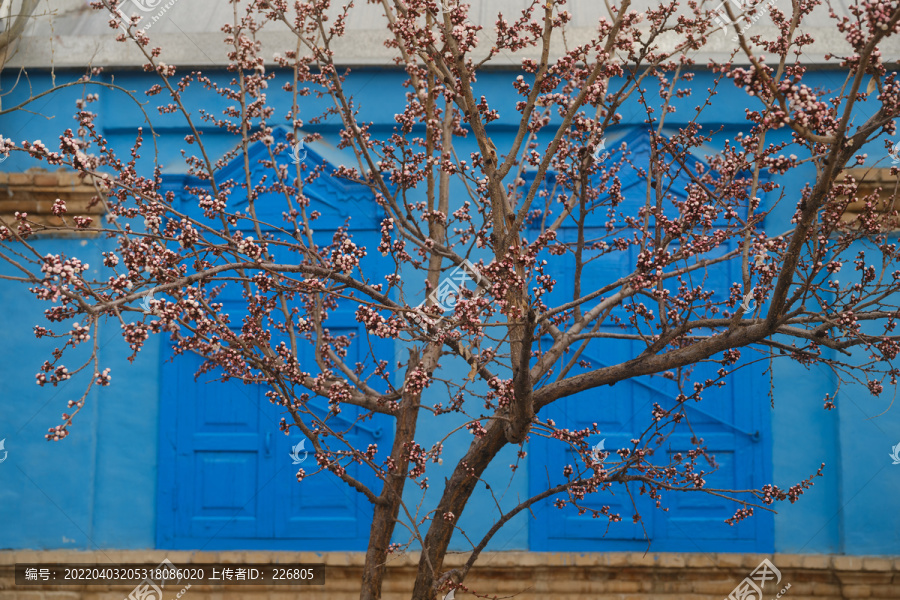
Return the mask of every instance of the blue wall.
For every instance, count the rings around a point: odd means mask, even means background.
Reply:
[[[23,285],[17,288],[7,285],[3,289],[3,307],[0,318],[5,343],[0,344],[0,379],[4,385],[0,402],[0,439],[5,438],[9,457],[0,467],[0,548],[145,548],[154,546],[157,448],[156,444],[158,383],[158,340],[150,340],[142,359],[131,365],[124,359],[129,353],[114,322],[100,328],[100,362],[113,370],[113,380],[108,388],[92,390],[81,413],[76,418],[69,437],[56,444],[44,440],[48,428],[59,424],[68,400],[77,400],[85,390],[85,379],[76,377],[55,387],[37,387],[34,376],[56,346],[50,338],[35,340],[32,327],[42,323],[45,304],[35,301]],[[38,252],[77,254],[95,274],[102,263],[101,250],[105,242],[95,239],[74,241],[56,239],[37,242]],[[76,352],[63,360],[71,371],[84,362],[85,352]],[[4,264],[2,274],[13,272]]]
[[[162,353],[154,336],[134,364],[127,363],[117,325],[110,323],[102,334],[101,359],[112,368],[112,385],[91,394],[68,439],[58,444],[43,441],[45,429],[58,423],[66,401],[80,395],[84,381],[76,379],[56,388],[35,386],[34,375],[53,347],[50,340],[34,340],[31,326],[42,323],[42,306],[21,286],[0,282],[0,330],[5,338],[0,351],[0,439],[5,438],[9,457],[0,469],[0,548],[151,548],[155,546],[158,444],[158,405]],[[825,476],[794,505],[780,504],[774,522],[776,552],[875,554],[900,554],[900,513],[895,506],[900,491],[900,465],[891,465],[887,454],[900,440],[900,413],[895,408],[882,415],[894,394],[893,388],[875,399],[861,386],[842,386],[834,412],[822,410],[823,397],[836,385],[827,372],[781,360],[774,365],[774,409],[768,409],[772,436],[762,441],[771,449],[773,481],[784,489],[815,472],[821,462],[826,462]],[[72,126],[76,87],[52,95],[32,108],[55,119],[19,113],[0,116],[0,134],[17,142],[39,138],[52,147],[62,129]],[[357,71],[348,84],[362,107],[362,119],[375,122],[376,135],[391,130],[404,93],[401,74],[383,70]],[[143,125],[146,142],[150,133],[138,108],[120,93],[88,87],[102,99],[88,107],[99,115],[97,124],[124,157],[133,141],[136,127]],[[479,78],[479,93],[505,100],[497,107],[502,118],[491,125],[500,149],[512,139],[517,97],[510,92],[510,74],[486,73]],[[163,171],[177,174],[184,169],[178,154],[186,132],[176,116],[153,116]],[[715,110],[716,125],[726,126],[725,136],[743,127],[746,96],[727,83],[720,86],[716,102],[732,111]],[[80,241],[50,239],[38,242],[39,251],[75,254],[97,268],[107,241],[95,239]],[[477,537],[493,523],[495,512],[489,494],[481,486],[459,525]],[[430,466],[426,507],[437,499],[443,477],[470,441],[465,433],[445,449],[444,466]],[[520,515],[495,538],[494,549],[528,549],[528,516]],[[542,459],[529,453],[504,495],[503,507],[515,506],[528,493],[527,461]],[[446,414],[438,419],[422,419],[417,438],[428,448],[459,416]],[[495,488],[505,489],[515,451],[507,448],[487,473]],[[203,136],[213,160],[231,148],[235,140],[212,131]],[[188,95],[189,105],[215,112],[226,103],[198,89]],[[671,129],[693,117],[696,98],[675,101],[679,111],[666,118]],[[126,89],[145,89],[151,80],[144,74],[119,72],[114,80]],[[42,165],[15,151],[0,167],[3,171],[20,171]],[[839,88],[842,72],[816,72],[806,82]],[[634,102],[625,109],[623,131],[644,121],[640,108]],[[880,141],[869,148],[869,164],[884,166],[886,153]],[[311,117],[326,105],[322,100],[307,97],[300,117]],[[794,175],[783,183],[787,198],[796,198],[804,179]],[[3,100],[7,107],[25,99],[28,89],[21,84]],[[786,201],[772,218],[773,223],[787,223],[794,208]],[[49,76],[31,72],[31,86],[37,91],[49,86]],[[435,384],[422,399],[427,404],[446,401]],[[704,72],[691,84],[694,90],[705,90],[713,81]],[[333,120],[317,130],[333,142],[337,124]],[[452,376],[464,377],[469,370],[465,364],[449,362]],[[140,166],[150,169],[152,144],[146,143]],[[287,102],[273,81],[269,101]],[[407,501],[419,501],[418,489],[409,485]],[[460,536],[452,544],[459,551],[468,546]],[[396,347],[397,360],[405,360],[405,350]],[[288,106],[277,106],[275,114],[284,114]],[[787,133],[768,137],[774,144]],[[406,540],[399,527],[396,542]],[[11,87],[10,77],[5,77],[4,90]],[[57,71],[57,82],[67,76]]]

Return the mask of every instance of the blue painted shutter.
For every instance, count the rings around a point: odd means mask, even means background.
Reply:
[[[622,484],[613,485],[611,491],[591,495],[579,504],[596,510],[605,505],[624,519],[608,526],[605,516],[595,519],[589,512],[581,516],[571,505],[561,510],[553,506],[554,498],[568,498],[562,493],[534,506],[536,518],[530,520],[530,549],[541,551],[621,551],[646,549],[649,536],[652,551],[770,551],[773,545],[772,516],[759,510],[753,518],[732,526],[723,523],[740,505],[701,492],[663,493],[664,513],[645,495],[639,495],[640,484],[630,483],[631,498]],[[718,471],[705,477],[707,488],[758,488],[769,482],[769,452],[759,440],[765,431],[761,408],[766,399],[766,380],[761,376],[765,365],[750,365],[751,350],[743,349],[742,368],[729,377],[726,387],[706,390],[700,403],[688,400],[686,409],[695,432],[719,465]],[[555,402],[540,413],[541,420],[551,418],[561,427],[579,430],[597,422],[601,434],[591,441],[591,445],[604,438],[607,452],[628,446],[651,421],[650,412],[655,402],[666,408],[674,407],[678,391],[673,381],[658,376],[638,378],[584,392]],[[563,465],[583,465],[582,459],[560,442],[533,435],[530,439],[529,488],[532,495],[564,482]],[[582,290],[588,292],[614,281],[632,270],[637,257],[634,249],[596,257],[584,267]],[[580,357],[588,367],[574,366],[567,376],[623,362],[638,355],[644,344],[627,340],[595,340]],[[690,275],[690,284],[725,295],[731,282],[740,279],[728,264]],[[618,209],[625,214],[637,214],[646,185],[645,179],[622,180],[626,199]],[[547,303],[552,306],[572,299],[572,278],[564,267],[553,273],[558,284]],[[689,430],[682,424],[657,452],[673,454],[691,449]],[[640,133],[630,133],[623,138],[633,152],[632,161],[639,166],[647,146]],[[695,365],[693,381],[715,376],[718,364]],[[575,243],[577,230],[565,225],[557,235],[562,242]],[[607,234],[603,228],[589,222],[585,239],[601,239]],[[622,329],[609,323],[599,331],[623,333]],[[672,192],[682,193],[687,182],[675,182]],[[628,312],[618,309],[612,313],[627,323]],[[631,522],[635,508],[642,518],[642,523]],[[567,354],[557,365],[556,374],[572,355]],[[667,458],[659,455],[653,461],[666,465]],[[712,469],[701,459],[697,465]],[[553,186],[551,174],[545,186]],[[629,326],[625,333],[636,333]],[[527,186],[533,180],[525,176]]]
[[[223,538],[240,539],[266,537],[272,529],[271,512],[265,490],[274,473],[274,463],[266,452],[266,437],[277,431],[277,421],[273,423],[270,414],[262,410],[259,386],[249,386],[233,380],[226,382],[210,381],[211,374],[202,375],[195,383],[192,377],[202,360],[191,353],[176,362],[180,386],[174,399],[177,405],[177,451],[174,480],[177,497],[174,513],[178,530],[193,539]]]
[[[290,418],[286,411],[267,402],[260,385],[210,381],[214,375],[204,374],[195,382],[192,377],[202,360],[192,355],[175,360],[170,367],[167,405],[177,414],[174,432],[176,454],[175,463],[160,478],[172,487],[172,494],[161,494],[160,546],[182,549],[283,549],[296,548],[296,541],[306,541],[306,548],[321,550],[364,550],[373,511],[368,499],[328,472],[311,475],[319,468],[311,452],[300,465],[294,465],[290,455],[292,446],[304,439],[294,428],[288,437],[279,431],[278,424],[282,417]],[[383,421],[377,420],[355,425],[346,440],[361,449],[381,438]],[[341,415],[327,421],[336,430],[347,430],[360,412],[358,408],[344,405]],[[378,490],[372,472],[353,463],[347,473]],[[320,398],[310,401],[319,416],[328,414],[326,401]],[[335,335],[357,330],[357,327],[330,328]],[[336,322],[352,323],[351,315],[335,314]],[[299,483],[295,474],[302,467],[308,476]],[[308,350],[300,364],[314,364]],[[312,450],[312,444],[306,440],[306,450]],[[352,365],[356,358],[351,354],[348,359]]]
[[[278,428],[282,417],[292,420],[287,411],[268,402],[261,385],[245,385],[238,381],[216,382],[217,372],[202,375],[196,382],[193,377],[202,360],[192,354],[164,363],[160,427],[158,542],[160,548],[184,549],[365,550],[373,511],[368,499],[328,472],[311,475],[319,469],[311,452],[300,465],[293,465],[290,448],[304,439],[295,427],[287,437]],[[369,190],[323,176],[304,189],[322,215],[317,222],[316,236],[318,243],[329,244],[336,229],[350,220],[356,243],[373,249],[378,243],[378,220]],[[347,440],[362,450],[382,437],[381,429],[391,427],[390,420],[380,415],[353,426]],[[348,307],[342,305],[329,316],[327,326],[333,335],[365,334]],[[235,285],[228,285],[220,300],[232,319],[232,327],[239,330],[246,308]],[[256,207],[259,220],[280,223],[283,203],[274,198],[263,198]],[[392,358],[391,341],[371,338],[361,344],[379,360]],[[341,414],[328,421],[341,430],[349,429],[361,411],[355,407],[343,404]],[[378,493],[381,487],[371,470],[352,463],[347,472]],[[310,344],[301,344],[301,369],[314,374],[318,372]],[[378,279],[382,270],[376,256],[362,260],[368,277]],[[250,149],[252,165],[268,157],[266,148],[259,143]],[[351,366],[365,358],[359,354],[360,343],[354,341],[346,359]],[[328,413],[326,399],[314,397],[310,403],[321,417]],[[187,180],[172,177],[167,185],[178,194]],[[232,177],[240,165],[233,163],[222,170],[221,178]],[[323,164],[322,159],[310,149],[308,161]],[[299,483],[295,474],[302,467],[308,476]],[[183,210],[196,213],[196,206],[187,201]],[[283,141],[284,131],[275,130],[276,141]],[[261,168],[253,177],[256,181],[266,170]],[[164,359],[168,359],[172,349],[164,348]],[[305,449],[313,450],[309,439]]]
[[[759,513],[751,519],[730,527],[723,520],[732,516],[739,505],[724,499],[701,493],[663,493],[663,506],[670,509],[664,513],[645,495],[639,495],[639,483],[630,483],[631,498],[618,483],[608,492],[591,495],[581,505],[599,510],[605,504],[624,521],[607,526],[605,518],[594,519],[589,512],[581,516],[571,506],[561,510],[552,506],[555,496],[543,502],[536,520],[532,520],[531,549],[544,551],[638,550],[646,547],[645,534],[652,539],[652,551],[767,551],[771,545],[771,517]],[[718,464],[718,471],[705,477],[709,489],[757,488],[767,483],[764,447],[760,442],[760,407],[766,394],[760,366],[746,366],[729,377],[726,387],[706,390],[700,403],[689,400],[686,404],[692,426]],[[677,388],[672,381],[657,376],[637,378],[591,390],[557,401],[541,412],[541,419],[552,418],[561,427],[580,430],[596,422],[602,434],[591,440],[592,445],[604,438],[606,451],[632,446],[629,441],[650,423],[650,412],[655,402],[668,409],[676,405]],[[561,466],[582,464],[582,459],[561,443],[533,435],[531,439],[530,486],[532,495],[546,489],[548,469],[552,486],[563,482]],[[588,364],[587,369],[576,365],[569,375],[620,363],[639,354],[638,342],[603,340],[603,356],[596,354],[600,343],[579,357]],[[658,452],[683,453],[692,447],[688,430],[682,424]],[[718,365],[695,365],[693,381],[713,377]],[[636,509],[643,519],[643,526],[631,520]],[[698,465],[708,471],[712,469],[701,459]],[[661,455],[655,459],[658,464],[669,462]],[[600,330],[611,333],[618,328],[605,327]],[[710,278],[727,278],[728,271]],[[722,283],[710,280],[710,286]]]
[[[323,473],[318,476],[307,478],[300,484],[293,478],[279,478],[276,485],[275,521],[277,536],[295,539],[337,541],[339,547],[341,540],[353,543],[367,539],[373,513],[372,505],[364,496],[330,473]],[[355,425],[351,432],[343,437],[356,448],[364,450],[370,442],[381,441],[382,431],[379,426],[367,422]],[[331,427],[344,432],[360,413],[358,408],[342,404],[342,412],[328,421]],[[353,463],[347,469],[348,474],[358,480],[373,484],[370,468]],[[286,457],[291,446],[300,440],[296,433],[288,437],[283,436],[278,452]],[[354,324],[353,313],[337,312],[329,319],[333,323]],[[348,350],[347,363],[353,366],[359,359],[359,344],[353,344]],[[328,326],[333,336],[359,332],[360,328]],[[304,468],[308,475],[317,469],[316,464],[311,454],[308,459],[292,469]],[[311,402],[318,415],[326,415],[328,409],[324,400],[320,398]],[[300,364],[314,364],[311,349],[305,345]],[[338,450],[344,447],[332,446]]]

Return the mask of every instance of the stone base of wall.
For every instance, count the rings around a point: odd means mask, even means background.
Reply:
[[[483,554],[465,583],[483,597],[512,597],[521,600],[722,600],[767,557],[783,574],[779,586],[769,583],[764,589],[763,600],[771,600],[789,583],[790,587],[781,598],[788,600],[855,600],[869,598],[900,599],[900,558],[812,555],[773,555],[700,553],[688,554],[500,552]],[[120,551],[77,552],[67,551],[1,551],[0,556],[0,600],[123,600],[134,586],[15,586],[13,571],[14,563],[158,563],[167,558],[179,567],[195,563],[326,563],[326,585],[320,586],[193,585],[183,596],[183,600],[357,600],[363,553]],[[408,600],[415,576],[416,553],[392,558],[382,592],[384,600]],[[447,567],[461,566],[465,558],[454,554],[447,559]],[[179,589],[166,591],[165,600],[173,600]],[[477,597],[460,591],[455,596],[460,600]]]

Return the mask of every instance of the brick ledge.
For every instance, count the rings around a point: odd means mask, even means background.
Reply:
[[[576,567],[630,567],[723,569],[756,567],[763,558],[769,558],[779,568],[814,570],[900,572],[900,556],[853,556],[810,554],[661,553],[621,552],[597,553],[512,551],[508,552],[484,552],[475,566],[497,568],[544,566]],[[364,564],[365,552],[220,551],[142,550],[79,551],[71,550],[0,550],[0,567],[27,562],[45,562],[122,563],[151,562],[168,558],[176,564],[232,562],[279,563],[286,562],[321,562],[331,566],[360,567]],[[390,567],[409,567],[417,564],[419,553],[414,552],[392,557],[389,561]],[[456,567],[464,564],[468,554],[450,554],[445,561],[445,567]]]

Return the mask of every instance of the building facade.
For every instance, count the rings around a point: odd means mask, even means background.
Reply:
[[[75,381],[39,389],[33,377],[54,346],[52,340],[35,340],[33,326],[43,323],[43,308],[20,284],[1,280],[0,431],[7,455],[0,468],[0,583],[14,562],[67,560],[76,555],[93,560],[180,561],[250,556],[266,561],[308,559],[335,567],[328,591],[335,598],[350,597],[367,540],[372,510],[364,498],[329,476],[296,482],[292,449],[297,440],[278,432],[280,413],[266,401],[260,388],[193,378],[198,363],[189,358],[170,361],[171,349],[163,338],[154,335],[133,364],[116,326],[101,336],[101,354],[114,373],[111,386],[93,391],[69,438],[48,444],[43,435],[79,390]],[[823,398],[838,387],[828,372],[786,361],[767,361],[739,372],[723,390],[692,410],[693,422],[722,467],[710,483],[727,488],[758,488],[770,482],[787,487],[811,475],[825,462],[824,476],[798,502],[730,526],[724,523],[736,507],[724,500],[687,494],[672,498],[668,514],[637,498],[644,522],[605,529],[588,517],[553,508],[551,498],[513,519],[491,543],[492,557],[475,577],[504,582],[498,591],[518,592],[517,581],[534,578],[527,594],[555,597],[722,597],[768,555],[794,585],[790,596],[834,598],[895,597],[900,553],[900,468],[888,455],[900,439],[900,412],[890,408],[892,392],[875,399],[860,385],[841,385],[832,411],[822,410]],[[60,2],[61,13],[30,29],[15,60],[28,70],[28,85],[17,82],[18,70],[9,66],[2,72],[3,107],[14,106],[59,81],[75,81],[91,56],[107,68],[100,78],[128,90],[144,90],[154,83],[153,75],[141,72],[139,58],[114,43],[102,16],[76,2]],[[579,426],[598,421],[608,450],[624,446],[652,402],[677,394],[672,381],[647,377],[602,390],[614,400],[600,413],[584,395],[555,404],[547,416]],[[402,74],[388,68],[371,30],[358,23],[345,48],[355,71],[347,84],[375,132],[390,132],[403,97]],[[0,216],[20,210],[46,215],[55,197],[86,205],[91,191],[70,174],[51,171],[19,152],[0,163]],[[225,81],[231,76],[216,65],[218,5],[181,0],[166,8],[152,31],[165,39],[174,64],[202,65],[205,74]],[[368,190],[325,176],[306,192],[324,215],[322,231],[327,233],[351,218],[355,232],[377,245],[380,220]],[[84,90],[74,85],[41,100],[37,112],[0,114],[0,135],[15,140],[56,140]],[[141,108],[119,91],[90,89],[100,97],[92,107],[103,135],[124,155],[140,126],[149,131]],[[187,129],[171,116],[152,118],[164,188],[178,196],[190,182],[179,155]],[[568,459],[559,449],[536,437],[501,503],[508,507],[538,490],[548,472]],[[41,252],[66,252],[99,269],[110,241],[89,233],[82,237],[47,237],[36,243]],[[746,94],[721,85],[714,122],[703,123],[724,139],[745,127]],[[636,101],[621,124],[607,132],[607,147],[626,143],[637,163],[648,160],[647,136]],[[490,127],[498,146],[515,136],[513,70],[497,69],[481,76],[484,89],[509,90],[508,108]],[[340,166],[347,158],[336,148],[338,124],[327,122],[310,129],[324,139],[307,147],[309,165]],[[460,520],[460,528],[483,532],[493,523],[490,493],[479,490]],[[399,599],[408,582],[409,558],[400,558],[391,567],[386,594]],[[361,445],[390,438],[390,422],[373,419],[355,433]],[[232,150],[235,140],[211,128],[203,131],[214,160]],[[870,148],[867,165],[878,179],[891,160],[884,148]],[[679,109],[666,124],[674,133],[692,113],[691,100],[674,100]],[[822,87],[836,87],[845,76],[841,71],[822,69],[811,78]],[[511,449],[497,459],[485,477],[503,472],[517,459]],[[387,341],[376,351],[388,359],[402,356],[403,344]],[[726,288],[736,275],[725,269],[712,274],[709,285]],[[594,264],[597,279],[625,267],[612,260]],[[787,197],[799,197],[806,180],[781,181]],[[309,97],[302,108],[312,116],[325,108],[325,100]],[[698,70],[695,90],[715,85],[712,73]],[[439,439],[438,426],[425,424],[421,434],[427,444]],[[629,497],[606,499],[624,514],[631,514]],[[617,361],[618,356],[584,356],[592,367]],[[466,450],[461,444],[444,450],[448,465]],[[217,110],[210,97],[196,98],[193,109]],[[83,589],[78,597],[112,596],[118,591]],[[774,210],[771,218],[789,220],[793,203]],[[282,114],[289,106],[273,92],[269,100]],[[637,179],[623,181],[624,194],[642,184]],[[468,542],[460,535],[450,549],[464,551]],[[212,588],[191,590],[194,595],[225,593]],[[138,164],[150,169],[153,158],[145,155]],[[359,324],[348,314],[347,332]],[[12,274],[12,266],[1,265],[0,274]],[[434,502],[440,485],[425,496]],[[272,90],[286,81],[280,73]],[[10,593],[0,584],[0,600]],[[586,1],[575,6],[586,15]]]

